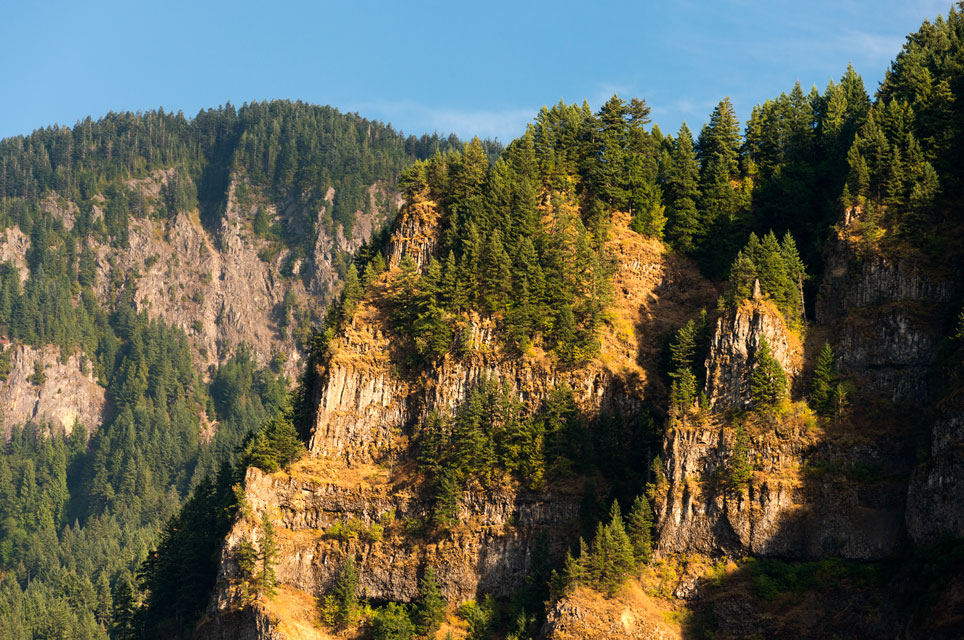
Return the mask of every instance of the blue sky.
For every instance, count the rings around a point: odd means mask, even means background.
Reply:
[[[42,2],[5,2],[0,9],[0,63],[5,89],[0,94],[0,138],[56,123],[71,125],[83,117],[113,111],[163,108],[192,115],[202,108],[262,99],[287,98],[334,106],[390,123],[407,133],[442,132],[513,139],[544,103],[589,101],[594,109],[614,93],[645,98],[663,131],[675,131],[685,119],[695,131],[722,97],[730,95],[742,120],[754,104],[792,88],[794,81],[823,88],[852,62],[872,93],[907,34],[950,8],[951,0],[796,0],[692,0],[616,2],[496,0],[484,2],[275,0],[120,2],[50,0]]]

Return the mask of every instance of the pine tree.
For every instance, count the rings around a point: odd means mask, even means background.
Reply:
[[[453,525],[457,520],[459,495],[461,494],[455,471],[451,469],[443,469],[436,478],[434,499],[432,516],[434,525],[444,529]]]
[[[276,593],[276,586],[277,580],[275,570],[277,562],[278,548],[274,528],[266,511],[262,515],[260,527],[261,532],[260,547],[258,555],[259,569],[256,580],[258,594],[270,597]]]
[[[818,355],[811,382],[811,391],[810,398],[815,410],[821,415],[825,415],[832,411],[834,403],[834,396],[838,381],[838,374],[834,365],[834,354],[828,341],[823,346]]]
[[[634,554],[637,564],[644,564],[649,561],[652,551],[652,538],[653,516],[649,502],[643,495],[639,495],[635,500],[627,518],[627,531],[633,544]]]
[[[701,197],[699,183],[699,167],[693,147],[692,134],[684,122],[673,142],[673,147],[667,158],[664,180],[667,204],[666,215],[667,219],[666,232],[667,238],[674,247],[686,253],[691,253],[696,247],[698,241],[707,230],[701,220],[697,205]]]
[[[415,630],[419,635],[431,637],[439,627],[444,620],[447,607],[447,603],[439,587],[434,570],[427,566],[419,583],[419,588],[414,613]]]
[[[757,279],[757,266],[751,258],[742,251],[739,251],[730,268],[729,277],[730,288],[724,298],[728,305],[736,305],[752,296],[754,284]]]
[[[671,412],[676,416],[683,416],[692,407],[697,395],[697,380],[691,369],[686,368],[675,373],[674,378],[671,384],[670,397]]]
[[[739,177],[739,160],[740,138],[739,123],[730,99],[726,98],[718,104],[711,115],[709,123],[701,131],[697,146],[697,151],[700,162],[700,185],[701,195],[700,208],[703,219],[701,226],[706,229],[719,219],[728,222],[734,220],[741,204],[740,194],[732,187],[732,181]]]
[[[750,388],[753,408],[764,409],[773,407],[783,399],[787,390],[787,379],[782,367],[773,355],[768,342],[765,337],[761,337],[759,345],[754,355],[754,366],[750,378]]]
[[[610,522],[609,526],[614,544],[615,571],[622,577],[631,573],[635,570],[636,565],[633,546],[626,531],[625,525],[618,502],[614,500],[610,513]]]
[[[133,588],[129,579],[125,578],[118,581],[113,599],[112,620],[112,637],[121,640],[135,640],[140,637],[137,616],[137,606],[135,602]]]
[[[587,573],[585,563],[587,559],[582,557],[577,559],[573,557],[571,551],[567,551],[563,567],[563,573],[565,584],[569,589],[581,584],[585,584],[587,577]],[[585,542],[581,539],[581,546],[585,547]]]
[[[340,569],[336,578],[331,592],[335,599],[336,611],[336,623],[343,626],[347,626],[353,623],[357,616],[359,602],[357,593],[359,578],[354,556],[349,555]]]
[[[734,444],[728,463],[728,473],[730,484],[736,488],[742,488],[746,486],[752,478],[753,470],[750,461],[749,438],[742,423],[740,423],[737,428]]]

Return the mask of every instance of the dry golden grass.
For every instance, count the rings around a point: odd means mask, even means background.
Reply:
[[[329,634],[322,626],[318,616],[315,598],[310,594],[286,585],[279,585],[275,596],[264,603],[264,609],[270,619],[274,622],[279,633],[288,640],[333,640],[336,636]]]

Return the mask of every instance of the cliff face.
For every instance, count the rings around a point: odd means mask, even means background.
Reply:
[[[335,265],[338,254],[349,255],[365,243],[383,222],[383,217],[358,212],[351,239],[344,237],[339,226],[332,235],[326,232],[322,223],[325,207],[330,207],[334,194],[331,189],[318,212],[302,212],[293,201],[280,208],[247,196],[238,196],[241,185],[236,177],[229,185],[225,210],[215,231],[204,227],[195,213],[179,212],[170,220],[132,219],[128,249],[119,252],[110,246],[97,245],[98,269],[96,289],[102,301],[109,301],[119,285],[130,277],[137,308],[186,331],[202,368],[225,361],[242,342],[250,346],[259,362],[265,364],[278,352],[285,356],[284,372],[293,379],[300,370],[301,355],[293,336],[298,314],[309,313],[318,316],[341,286]],[[275,239],[257,237],[251,223],[259,206],[271,221],[287,222],[305,215],[316,218],[317,237],[313,252],[305,259],[298,259]],[[137,181],[136,187],[149,198],[165,184],[169,173],[159,172],[153,179]],[[377,189],[368,192],[373,201]]]
[[[799,399],[805,394],[804,345],[769,301],[758,297],[726,312],[717,321],[706,362],[708,407],[674,421],[665,433],[655,488],[657,557],[763,556],[804,561],[837,558],[871,561],[894,556],[908,532],[917,542],[964,530],[958,489],[963,482],[964,405],[958,400],[944,402],[934,421],[930,459],[916,469],[914,416],[892,402],[921,406],[932,394],[923,375],[934,361],[955,286],[904,261],[857,257],[842,235],[832,243],[808,353],[818,349],[829,335],[843,374],[868,391],[832,420],[820,420]],[[407,460],[407,431],[433,409],[456,408],[479,378],[494,378],[516,391],[529,408],[535,408],[558,383],[570,384],[583,413],[634,415],[646,400],[662,400],[667,392],[656,373],[665,336],[714,300],[717,293],[684,262],[664,255],[657,243],[617,229],[629,221],[618,217],[610,248],[616,264],[614,312],[602,332],[602,355],[578,370],[566,370],[536,348],[521,357],[507,357],[497,342],[498,327],[491,318],[468,317],[469,354],[445,358],[417,372],[408,371],[404,346],[395,336],[391,320],[392,274],[376,282],[341,335],[332,341],[315,393],[318,405],[308,458],[290,472],[268,475],[249,469],[245,487],[253,515],[236,523],[223,549],[218,585],[208,621],[236,616],[240,605],[236,551],[242,540],[257,539],[260,513],[270,514],[282,545],[278,573],[282,590],[306,601],[327,590],[347,555],[358,562],[362,593],[376,600],[411,601],[423,566],[434,566],[447,599],[456,603],[483,593],[506,597],[519,587],[540,539],[556,557],[573,541],[579,510],[580,490],[526,491],[508,484],[489,492],[471,488],[461,495],[458,526],[443,535],[421,528],[431,510],[424,483]],[[542,632],[549,638],[673,638],[683,632],[664,615],[653,617],[651,605],[627,592],[609,601],[579,590],[556,603]],[[433,203],[422,201],[402,213],[387,253],[394,267],[408,254],[421,267],[436,253],[438,224]],[[749,379],[756,351],[764,337],[789,377],[794,401],[768,412],[747,412]],[[741,628],[747,603],[721,598],[720,618],[729,630]],[[738,424],[747,435],[745,455],[752,470],[749,480],[734,480]],[[679,581],[670,595],[680,601],[700,598],[704,586],[694,577]],[[292,620],[274,600],[261,602],[276,632]],[[350,521],[358,533],[345,537],[338,529]],[[789,629],[801,623],[787,618],[773,628]],[[883,628],[888,621],[880,618],[866,628]],[[371,536],[373,525],[385,525],[379,536]]]
[[[855,247],[844,229],[832,238],[825,253],[826,271],[817,301],[816,323],[831,328],[836,337],[834,346],[842,369],[849,375],[893,401],[922,404],[929,399],[927,376],[944,332],[944,320],[948,304],[959,292],[954,278],[925,269],[914,259],[888,256],[875,253],[859,258]]]
[[[535,409],[559,384],[569,384],[582,411],[590,416],[604,412],[633,417],[645,398],[666,395],[661,382],[653,375],[666,334],[717,295],[687,260],[664,254],[662,245],[628,230],[629,216],[619,216],[609,244],[617,260],[615,314],[603,332],[601,356],[582,368],[570,371],[536,348],[521,357],[506,355],[495,336],[499,333],[492,318],[468,317],[470,353],[462,357],[447,357],[416,373],[407,369],[403,347],[391,326],[391,272],[373,286],[342,333],[332,341],[316,392],[318,405],[308,459],[296,465],[290,474],[265,475],[250,469],[244,485],[254,517],[237,521],[224,546],[216,593],[208,614],[212,620],[238,609],[236,549],[241,540],[258,536],[253,525],[265,511],[272,516],[282,545],[278,573],[283,588],[314,596],[325,593],[348,554],[356,558],[362,592],[376,600],[409,601],[415,596],[418,576],[425,565],[434,567],[445,596],[455,604],[484,593],[507,597],[521,586],[534,559],[541,553],[558,560],[578,534],[582,484],[533,493],[510,482],[488,492],[472,487],[461,495],[457,527],[442,535],[419,527],[430,516],[430,494],[406,457],[408,429],[433,409],[457,408],[480,378],[493,378],[513,389],[530,409]],[[421,202],[402,212],[387,251],[393,266],[407,255],[423,266],[437,246],[429,231],[436,225],[433,203]],[[381,539],[340,539],[332,533],[335,523],[353,521],[364,530],[388,520]]]
[[[916,543],[932,543],[943,537],[964,538],[964,396],[958,395],[944,401],[938,409],[932,423],[928,458],[914,472],[909,486],[906,524],[909,535]]]
[[[421,488],[404,474],[366,464],[349,468],[309,459],[295,466],[289,474],[266,475],[250,468],[245,483],[247,498],[254,513],[268,512],[272,518],[281,549],[277,570],[279,582],[311,594],[323,593],[330,586],[349,553],[355,557],[359,570],[360,591],[377,600],[409,601],[415,598],[420,571],[429,565],[435,569],[446,598],[458,603],[475,597],[478,591],[506,597],[519,588],[530,565],[539,539],[550,545],[546,552],[557,555],[571,539],[571,524],[578,518],[580,491],[531,492],[507,487],[486,492],[468,491],[459,503],[458,524],[449,531],[427,537],[418,530],[427,526],[432,504]],[[231,552],[241,540],[258,537],[251,521],[241,521],[227,538],[221,577],[229,585],[237,575]],[[361,531],[361,535],[343,536],[333,533],[336,523],[349,524]],[[218,597],[229,600],[237,595],[227,586]],[[382,526],[381,538],[369,535],[373,525]]]
[[[0,410],[2,414],[2,434],[7,435],[11,426],[29,423],[48,426],[69,435],[77,424],[83,425],[89,433],[99,426],[105,409],[105,391],[89,373],[90,365],[78,354],[69,355],[63,363],[59,349],[51,346],[39,349],[24,345],[9,345],[11,369],[6,381],[0,383]],[[41,382],[34,378],[36,364],[43,373]]]
[[[750,461],[754,474],[746,486],[732,486],[728,469],[735,452],[735,429],[713,417],[696,425],[680,424],[669,429],[664,440],[665,477],[659,481],[656,504],[658,516],[657,534],[659,553],[697,552],[713,556],[724,554],[736,557],[751,555],[815,560],[827,556],[869,560],[883,558],[895,551],[901,539],[906,477],[914,460],[901,434],[884,434],[872,439],[853,433],[861,428],[836,430],[817,427],[808,411],[795,407],[777,423],[747,425]]]
[[[542,631],[547,640],[581,640],[591,638],[606,638],[618,640],[675,640],[685,637],[676,624],[671,623],[672,609],[664,605],[663,611],[654,600],[648,597],[635,585],[631,585],[611,600],[587,588],[579,588],[558,602],[549,613],[547,621]]]
[[[317,237],[313,253],[299,260],[278,240],[256,236],[251,222],[260,206],[270,220],[283,221],[303,217],[304,212],[293,202],[280,208],[239,193],[241,186],[237,178],[229,185],[226,207],[216,230],[203,227],[197,213],[182,211],[168,218],[149,215],[129,218],[127,247],[119,247],[88,236],[83,242],[96,256],[94,291],[100,303],[109,310],[125,287],[131,288],[136,309],[186,332],[199,370],[223,363],[242,343],[248,345],[261,365],[267,364],[277,353],[284,357],[283,372],[293,381],[301,370],[301,354],[294,333],[301,316],[319,316],[342,285],[336,266],[343,256],[352,254],[384,224],[384,215],[374,204],[382,196],[397,197],[374,185],[368,191],[373,213],[357,212],[352,236],[346,239],[340,227],[327,234],[322,220],[335,195],[332,189],[314,217]],[[23,345],[12,345],[12,371],[7,382],[0,384],[0,400],[5,429],[24,422],[47,423],[69,432],[76,419],[90,431],[99,427],[105,409],[104,390],[86,371],[84,354],[67,354],[64,363],[53,346],[39,349]],[[31,239],[15,225],[0,233],[0,260],[16,268],[23,283],[29,276],[26,259]],[[127,182],[128,189],[139,191],[152,212],[174,170],[156,170],[150,177]],[[76,204],[51,194],[39,203],[41,208],[71,230],[79,211]],[[35,361],[42,363],[48,380],[39,386],[28,382]],[[94,196],[93,221],[103,220],[102,199]]]
[[[756,352],[765,337],[774,356],[787,374],[791,385],[802,368],[803,349],[797,336],[788,331],[781,315],[771,303],[757,299],[747,301],[736,308],[726,312],[718,319],[705,365],[707,373],[706,393],[712,409],[721,410],[737,407],[744,408],[750,403],[750,377]]]

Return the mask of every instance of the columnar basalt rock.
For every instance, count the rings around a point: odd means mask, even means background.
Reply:
[[[929,400],[926,377],[942,339],[949,303],[958,295],[959,287],[953,274],[943,274],[932,268],[927,270],[917,261],[907,258],[883,256],[877,253],[858,257],[857,250],[842,231],[832,238],[825,253],[826,268],[816,306],[816,322],[833,330],[839,366],[843,371],[894,401],[922,404]]]
[[[745,301],[735,308],[727,311],[718,319],[706,362],[707,377],[706,392],[711,407],[716,410],[748,406],[750,399],[749,379],[752,372],[755,355],[764,337],[769,344],[773,355],[781,365],[791,381],[801,371],[803,354],[799,339],[787,329],[781,314],[772,304],[757,299]]]
[[[724,554],[738,557],[752,555],[805,559],[816,559],[831,556],[866,560],[886,557],[895,551],[901,540],[904,505],[902,474],[910,470],[911,458],[903,439],[887,438],[859,447],[832,441],[804,424],[777,426],[770,431],[749,436],[749,460],[755,471],[746,486],[730,486],[727,465],[734,453],[736,432],[714,420],[696,425],[679,424],[668,430],[663,443],[664,476],[659,479],[656,503],[658,549],[661,554],[697,552],[713,556]],[[888,464],[889,479],[863,483],[846,470],[863,469],[875,462]]]
[[[430,499],[408,481],[391,479],[389,471],[371,465],[349,469],[314,459],[296,464],[291,474],[265,474],[252,467],[245,478],[245,496],[252,514],[238,521],[224,543],[217,591],[210,609],[211,616],[237,606],[240,597],[236,551],[242,540],[257,540],[261,513],[269,513],[279,543],[279,560],[276,570],[279,582],[312,595],[327,592],[349,554],[358,566],[360,592],[375,600],[412,601],[417,595],[418,579],[425,567],[433,567],[445,597],[455,603],[474,598],[479,591],[505,598],[520,588],[539,552],[556,558],[574,541],[582,494],[579,490],[535,492],[507,487],[464,492],[454,528],[440,533],[412,532],[413,523],[426,528],[431,511]],[[383,527],[378,537],[356,536],[344,540],[333,535],[335,525],[350,523],[367,532],[374,524]]]
[[[916,543],[932,543],[944,537],[964,538],[964,395],[958,394],[944,401],[938,409],[932,424],[929,457],[913,472],[908,491],[907,518],[906,522],[909,535]]]

